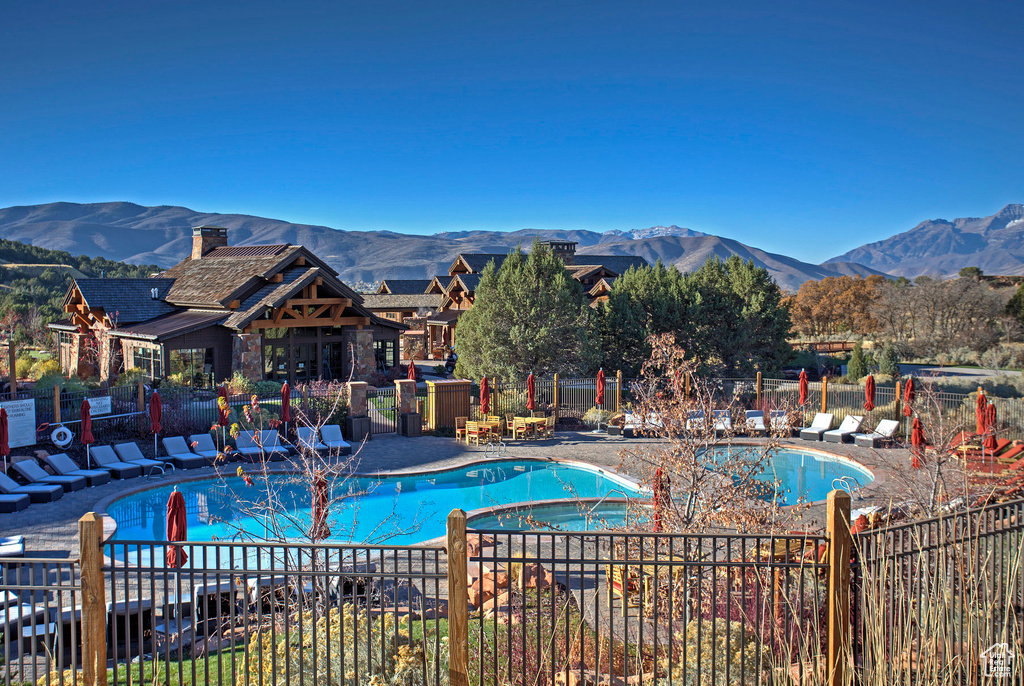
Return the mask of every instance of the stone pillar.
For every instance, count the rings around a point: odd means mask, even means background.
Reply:
[[[367,391],[368,384],[360,381],[348,382],[349,396],[348,416],[346,420],[349,441],[361,441],[371,436],[370,420],[368,416]]]
[[[353,380],[364,381],[375,368],[375,359],[373,345],[373,331],[369,329],[350,329],[345,332],[343,339],[346,349],[351,355],[351,371]]]
[[[264,377],[262,354],[262,333],[243,333],[233,335],[232,364],[231,372],[239,372],[247,379],[254,382],[262,381]]]
[[[395,380],[396,388],[396,403],[399,415],[399,433],[404,436],[414,437],[421,436],[422,416],[416,412],[416,382],[409,379]]]

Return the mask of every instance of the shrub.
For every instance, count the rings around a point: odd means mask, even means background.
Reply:
[[[283,384],[274,381],[267,380],[256,382],[253,386],[253,392],[262,398],[276,394],[280,394]]]
[[[444,364],[440,364],[438,365],[434,365],[433,370],[434,374],[438,376],[443,376],[441,377],[447,376],[448,372]]]
[[[389,380],[386,374],[378,370],[374,370],[367,376],[366,381],[369,385],[380,388],[389,386]]]
[[[683,674],[683,660],[678,660],[676,664],[665,665],[672,671],[673,677],[683,683],[695,683],[712,677],[716,682],[730,685],[750,682],[759,683],[758,673],[770,665],[770,656],[765,646],[760,645],[755,634],[742,622],[717,617],[703,620],[703,626],[695,619],[690,621],[685,630],[686,669]],[[698,673],[698,664],[702,668]],[[727,673],[731,677],[726,680]]]
[[[607,423],[614,414],[611,410],[601,410],[595,407],[593,407],[585,412],[582,419],[584,423],[597,426],[600,423]]]
[[[135,386],[140,381],[147,382],[148,378],[143,370],[139,369],[131,369],[118,375],[114,385],[118,387],[129,386]]]
[[[48,375],[60,374],[61,369],[58,361],[50,359],[36,361],[31,367],[30,374],[32,378],[38,379]]]
[[[15,369],[17,378],[28,378],[35,361],[29,357],[16,358]]]
[[[87,390],[87,386],[79,379],[75,377],[68,378],[58,373],[45,375],[38,379],[32,394],[36,397],[46,397],[52,394],[54,386],[59,386],[63,392],[72,393],[83,393]]]
[[[251,395],[255,389],[253,382],[244,377],[240,371],[236,371],[232,377],[225,382],[225,386],[230,394],[234,394]]]

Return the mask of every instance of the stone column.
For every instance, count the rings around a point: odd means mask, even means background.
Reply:
[[[399,415],[399,433],[404,436],[415,437],[421,435],[422,426],[421,415],[416,412],[416,382],[409,379],[395,380],[396,388],[396,403]]]
[[[351,355],[351,366],[352,378],[358,381],[365,380],[375,368],[375,359],[373,345],[373,331],[369,329],[350,329],[345,331],[343,339],[347,350]]]
[[[232,348],[232,373],[239,372],[247,379],[254,382],[262,381],[264,377],[262,354],[262,333],[243,333],[233,335]]]
[[[360,441],[371,436],[370,420],[368,416],[367,391],[368,384],[360,381],[348,382],[349,396],[348,414],[346,422],[350,441]]]

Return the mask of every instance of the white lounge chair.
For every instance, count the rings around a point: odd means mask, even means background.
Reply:
[[[142,467],[149,475],[158,469],[164,474],[169,468],[172,472],[175,468],[173,463],[160,460],[155,460],[147,458],[143,455],[137,444],[133,442],[129,442],[114,445],[114,449],[119,458],[125,463],[136,464]]]
[[[823,437],[824,441],[829,442],[841,443],[854,441],[852,437],[855,433],[859,432],[864,419],[864,416],[847,415],[837,429],[831,430],[824,432]]]
[[[829,413],[817,413],[814,418],[810,426],[802,428],[799,433],[801,439],[818,441],[822,440],[822,435],[831,428],[833,420],[833,414]]]
[[[0,493],[0,513],[14,513],[25,509],[30,505],[32,501],[29,495],[24,493],[6,494],[8,493]]]
[[[298,443],[300,447],[314,451],[328,450],[329,446],[320,440],[319,433],[316,429],[309,427],[297,427]]]
[[[87,479],[82,476],[74,476],[52,475],[48,473],[38,464],[33,460],[21,460],[12,464],[13,469],[17,472],[30,484],[60,484],[66,493],[81,490],[87,486]]]
[[[714,410],[713,415],[715,422],[714,428],[716,433],[720,433],[723,434],[732,432],[733,427],[729,410]]]
[[[895,434],[899,427],[899,421],[886,419],[880,420],[873,431],[868,433],[857,433],[853,435],[853,440],[855,445],[863,447],[877,447],[884,443],[890,443],[894,441]]]
[[[20,485],[5,474],[0,474],[0,493],[7,495],[28,495],[33,503],[44,503],[53,502],[60,499],[64,493],[64,487],[58,484],[38,484]]]
[[[91,459],[102,469],[109,471],[115,479],[126,479],[141,476],[143,473],[143,466],[141,465],[121,461],[116,454],[112,447],[105,445],[103,446],[93,446],[91,449]]]
[[[259,433],[260,441],[263,447],[264,451],[282,455],[286,457],[290,454],[291,450],[286,446],[281,443],[281,438],[280,433],[276,430],[261,430]]]
[[[181,469],[188,469],[199,468],[212,465],[213,460],[204,456],[196,454],[189,450],[188,445],[184,437],[178,436],[173,437],[166,437],[161,440],[163,446],[168,455],[167,459],[173,463],[176,468]]]
[[[789,436],[791,430],[789,414],[784,410],[770,410],[770,425],[773,432],[783,433],[787,436]]]
[[[321,427],[320,432],[322,442],[332,451],[337,451],[340,456],[348,455],[351,451],[351,445],[343,439],[341,427],[335,424],[326,424]]]
[[[705,415],[703,411],[699,410],[689,412],[686,422],[686,430],[693,432],[703,431],[705,424]]]
[[[745,410],[746,426],[747,433],[753,434],[758,433],[763,434],[767,432],[765,423],[765,419],[763,411],[757,410]]]
[[[14,535],[16,536],[0,537],[0,558],[25,557],[25,540],[23,535]]]
[[[111,480],[112,476],[110,472],[102,469],[81,469],[67,454],[59,453],[61,454],[46,455],[41,459],[57,474],[65,476],[77,476],[85,478],[89,486],[97,486],[107,483]]]

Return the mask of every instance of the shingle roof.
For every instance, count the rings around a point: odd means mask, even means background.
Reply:
[[[447,325],[456,320],[467,310],[446,310],[446,311],[432,315],[427,318],[427,323],[435,325]]]
[[[496,268],[500,266],[509,255],[505,254],[461,253],[460,252],[452,266],[461,258],[474,273],[481,273],[490,261],[494,260]]]
[[[223,325],[237,329],[241,329],[252,320],[263,315],[266,310],[275,306],[282,302],[309,283],[319,273],[319,269],[315,267],[290,267],[280,272],[283,280],[278,283],[268,283],[264,284],[250,294],[241,302],[240,307],[227,318]]]
[[[591,255],[577,253],[574,257],[576,265],[601,265],[618,275],[622,275],[631,267],[641,268],[650,265],[644,257],[627,255],[617,256]]]
[[[166,278],[142,278],[128,279],[98,278],[73,279],[72,288],[77,288],[90,308],[102,308],[111,321],[117,326],[140,322],[173,312],[178,308],[164,300],[174,281]],[[152,297],[152,288],[157,288],[157,300]]]
[[[481,274],[459,274],[454,276],[452,281],[447,290],[450,290],[455,282],[460,282],[466,292],[475,292],[480,282],[481,278]]]
[[[167,300],[175,304],[220,307],[226,306],[232,297],[247,285],[257,285],[257,278],[268,277],[277,271],[281,263],[294,259],[301,248],[297,246],[291,246],[283,251],[261,256],[235,257],[217,257],[218,249],[198,260],[186,259],[163,273],[163,277],[172,278],[176,281],[168,293]]]
[[[185,310],[160,317],[151,320],[115,330],[110,332],[113,336],[133,338],[143,338],[153,340],[164,340],[196,331],[219,323],[226,318],[228,312],[213,312],[197,310]]]
[[[381,281],[376,292],[378,294],[406,295],[419,294],[424,294],[432,281],[428,279],[405,280],[395,279],[387,279]]]
[[[443,298],[442,294],[432,294],[419,293],[415,294],[375,294],[363,296],[363,306],[370,310],[397,309],[411,309],[416,310],[422,308],[432,309],[440,306]]]

